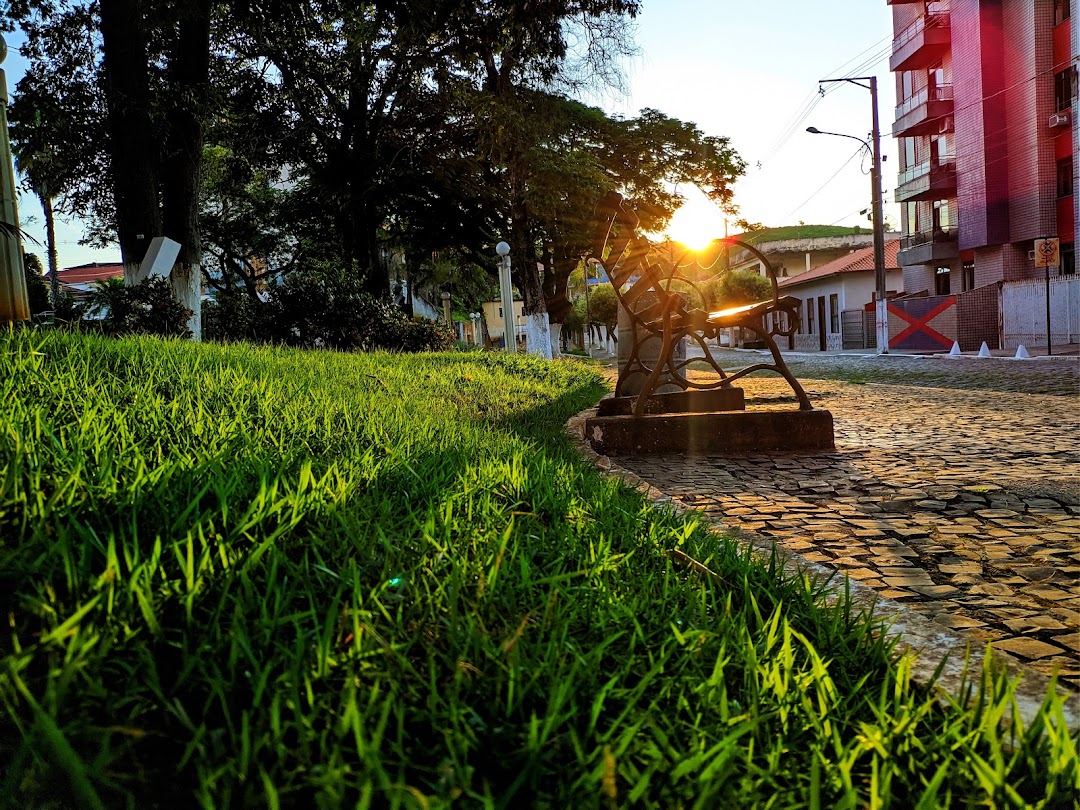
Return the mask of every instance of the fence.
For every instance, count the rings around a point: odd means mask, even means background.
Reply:
[[[1027,347],[1045,347],[1047,339],[1047,288],[1044,279],[1003,283],[1001,293],[1002,327],[1005,349],[1014,349],[1021,344]],[[1054,346],[1080,342],[1080,276],[1052,278],[1049,286],[1051,339]]]

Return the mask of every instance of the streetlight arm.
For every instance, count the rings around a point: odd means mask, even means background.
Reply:
[[[855,136],[842,133],[838,133],[819,130],[818,128],[812,126],[806,128],[806,131],[811,134],[818,134],[829,135],[857,140],[859,142],[867,149],[873,153],[873,150],[869,143],[865,140]]]

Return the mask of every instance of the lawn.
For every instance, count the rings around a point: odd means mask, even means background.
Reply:
[[[943,705],[916,685],[867,617],[821,603],[821,585],[778,573],[690,520],[649,506],[638,493],[601,476],[575,454],[562,425],[605,390],[590,366],[481,352],[394,357],[21,332],[0,336],[0,612],[0,804],[27,808],[204,806],[335,807],[1073,807],[1080,782],[1075,739],[1065,734],[1057,697],[1029,727],[1012,722],[1011,684],[995,672],[973,673],[971,706]],[[674,548],[710,567],[719,577],[701,577],[674,564]]]

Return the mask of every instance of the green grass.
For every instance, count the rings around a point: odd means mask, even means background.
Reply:
[[[273,807],[1066,807],[1074,804],[1079,776],[1075,743],[1064,731],[1060,699],[1050,697],[1033,725],[1001,724],[1013,715],[1012,684],[993,672],[975,673],[971,708],[945,707],[914,685],[865,616],[821,604],[821,586],[757,562],[689,520],[649,507],[639,494],[600,476],[578,458],[563,432],[564,420],[602,394],[599,376],[590,366],[484,352],[421,356],[357,355],[21,333],[0,337],[0,680],[0,807],[268,806]],[[704,578],[673,563],[673,548],[689,554],[719,574]]]
[[[808,224],[804,225],[783,226],[771,228],[766,228],[737,235],[735,238],[753,245],[757,245],[766,242],[784,240],[817,238],[852,235],[856,233],[856,229],[852,227]],[[862,229],[858,232],[868,236],[872,235],[872,230],[868,227]]]

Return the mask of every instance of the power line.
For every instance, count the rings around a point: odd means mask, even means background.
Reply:
[[[852,160],[862,152],[866,147],[860,146],[837,170],[833,175],[829,177],[826,181],[805,200],[801,204],[785,215],[784,220],[788,219],[804,207],[826,187],[850,164]]]

